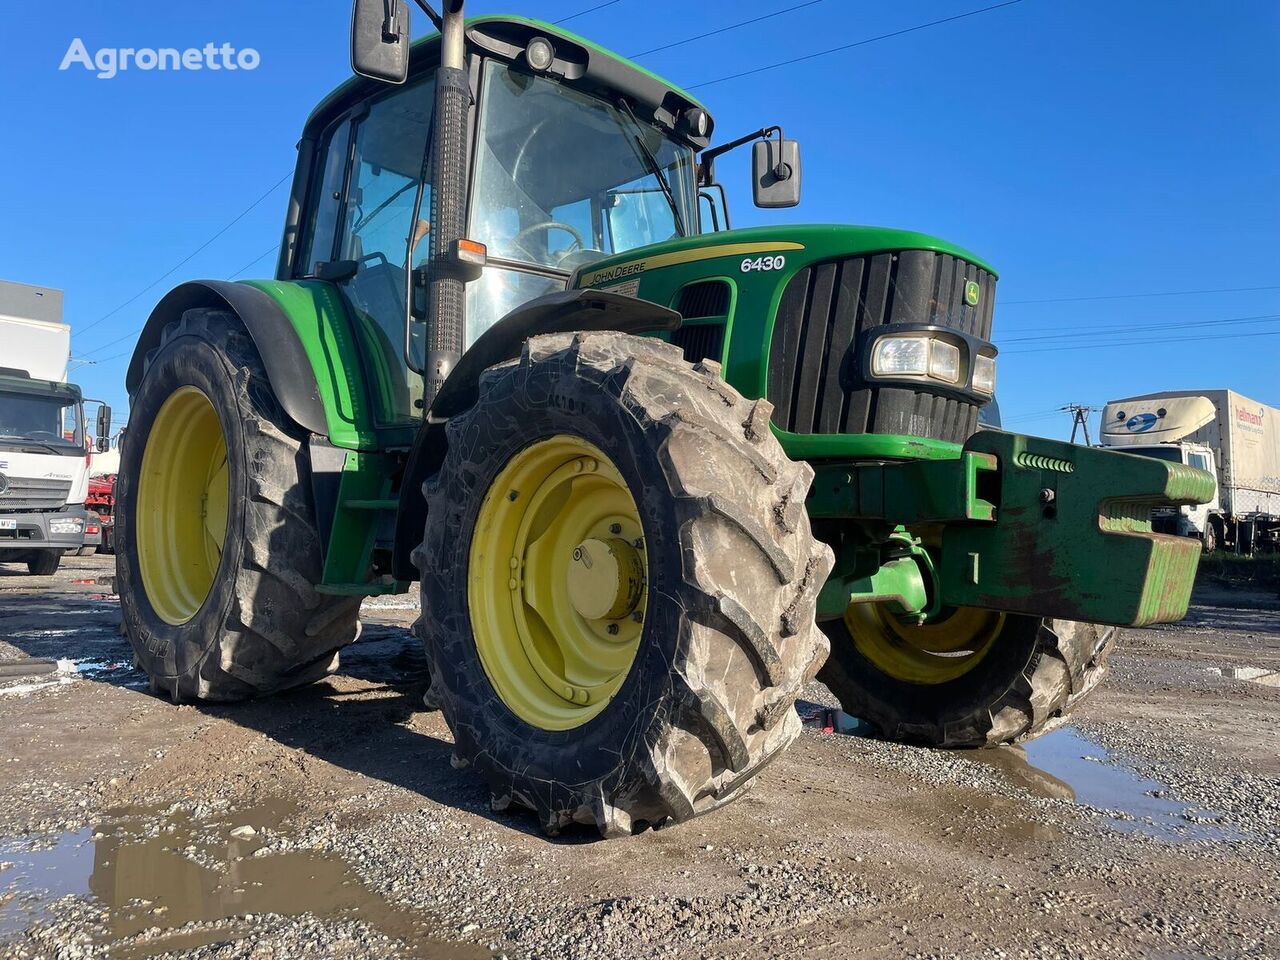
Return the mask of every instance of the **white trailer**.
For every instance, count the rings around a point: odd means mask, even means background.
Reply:
[[[1208,550],[1220,545],[1251,553],[1255,547],[1280,548],[1280,411],[1230,390],[1200,391],[1176,391],[1132,397],[1108,403],[1103,412],[1101,445],[1199,467],[1215,474],[1219,487],[1216,501],[1197,507],[1185,507],[1154,518],[1178,534],[1203,538]]]
[[[70,328],[62,322],[62,291],[0,280],[0,562],[25,562],[32,574],[53,574],[65,552],[81,547],[84,537],[90,456],[81,391],[66,381],[70,352]]]

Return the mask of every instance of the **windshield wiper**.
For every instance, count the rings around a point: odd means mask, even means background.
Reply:
[[[618,104],[621,112],[625,112],[639,132],[633,135],[632,139],[651,174],[655,176],[671,208],[676,226],[680,236],[688,236],[670,183],[656,157],[644,141],[643,136],[644,128],[625,99],[619,99]]]
[[[35,440],[18,435],[0,435],[0,442],[16,442],[24,446],[42,447],[52,453],[58,453],[58,450],[51,444],[43,441]]]

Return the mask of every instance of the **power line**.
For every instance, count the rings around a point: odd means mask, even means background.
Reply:
[[[1280,331],[1225,334],[1170,338],[1166,337],[1108,342],[1096,342],[1092,344],[1076,346],[1062,345],[1003,351],[1002,356],[1033,353],[1109,349],[1142,345],[1161,344],[1176,346],[1189,342],[1247,338],[1256,338],[1272,336],[1280,336]]]
[[[1209,294],[1268,291],[1280,290],[1280,285],[1265,286],[1155,292],[1079,297],[1063,297],[1010,300],[1003,300],[1001,305],[1071,302],[1083,302],[1113,300],[1179,296]]]
[[[552,22],[557,25],[565,23],[569,21],[604,8],[609,7],[621,1],[619,0],[606,0],[606,2],[601,3]]]
[[[144,327],[139,327],[115,339],[104,343],[97,347],[85,352],[86,357],[92,354],[130,339],[140,333]],[[279,249],[280,244],[277,243],[254,259],[227,279],[235,279],[247,271],[264,258]],[[82,361],[92,363],[104,363],[132,354],[132,349],[111,356],[90,361]]]
[[[690,85],[688,89],[692,90],[796,64],[883,40],[892,38],[1015,5],[1024,0],[1007,0],[1003,2],[952,16],[938,19],[813,53]]]
[[[1271,314],[1246,317],[1167,323],[1163,322],[1125,326],[1117,326],[1113,325],[1075,328],[1069,332],[999,339],[1000,344],[1060,340],[1068,340],[1086,337],[1095,337],[1099,334],[1117,334],[1142,333],[1150,331],[1245,324],[1270,323],[1280,320],[1280,314]]]
[[[137,300],[147,292],[187,263],[204,250],[261,203],[293,175],[291,171],[216,233],[182,260],[124,302],[97,320],[76,330],[75,334],[81,334],[97,326]]]
[[[277,243],[244,266],[239,270],[228,277],[227,280],[233,280],[245,273],[263,259],[279,250],[281,244]]]
[[[826,0],[805,0],[807,1],[777,11],[727,25],[701,34],[669,43],[639,53],[627,55],[633,60],[659,52],[731,31],[735,29],[764,21],[807,7],[815,5]]]

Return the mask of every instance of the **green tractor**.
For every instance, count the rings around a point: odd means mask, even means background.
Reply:
[[[275,280],[186,282],[166,295],[152,313],[127,371],[132,423],[119,478],[118,585],[127,632],[153,687],[179,701],[251,698],[324,678],[358,634],[361,599],[421,587],[420,634],[432,667],[429,694],[454,733],[457,763],[478,769],[496,806],[531,807],[548,833],[582,822],[612,837],[687,819],[731,800],[798,735],[797,698],[815,675],[883,736],[938,746],[992,746],[1050,730],[1097,681],[1114,628],[1183,617],[1200,549],[1193,541],[1151,533],[1151,506],[1208,500],[1213,478],[1184,466],[975,427],[995,393],[994,269],[966,250],[922,234],[850,225],[732,229],[713,161],[728,148],[751,146],[756,204],[788,207],[799,201],[799,148],[775,126],[713,148],[711,115],[694,97],[634,64],[559,28],[514,16],[463,20],[460,0],[423,8],[441,31],[411,45],[404,0],[356,0],[352,30],[353,77],[319,104],[304,127]]]

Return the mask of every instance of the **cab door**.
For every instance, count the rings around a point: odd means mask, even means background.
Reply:
[[[356,105],[326,131],[320,150],[321,161],[302,262],[305,275],[332,281],[341,293],[359,339],[361,355],[374,395],[371,399],[377,427],[404,427],[420,422],[423,379],[406,361],[412,269],[422,264],[429,251],[431,193],[428,152],[434,104],[434,74],[429,74]],[[424,351],[418,323],[411,327],[419,334],[410,340],[407,350],[421,368]]]

